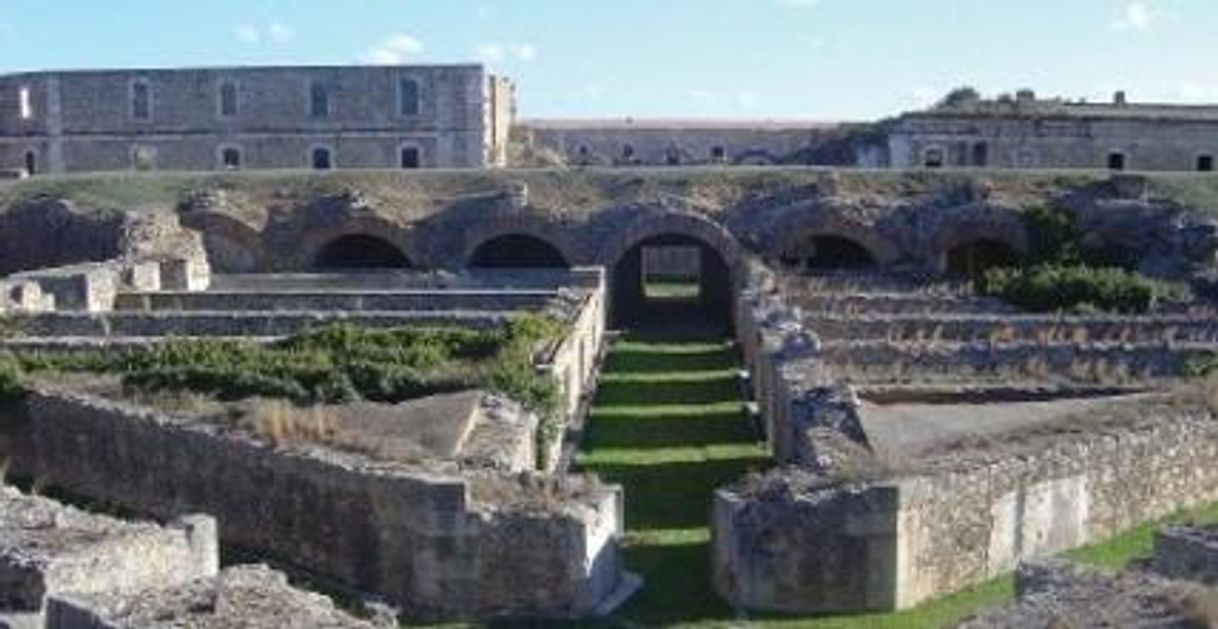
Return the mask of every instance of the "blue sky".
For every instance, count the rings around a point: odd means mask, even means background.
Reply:
[[[1105,99],[1116,89],[1127,89],[1134,100],[1218,102],[1218,3],[1213,0],[345,0],[5,0],[0,18],[0,71],[103,67],[259,64],[336,64],[360,62],[484,62],[518,80],[524,117],[650,116],[846,120],[871,119],[927,104],[955,85],[972,84],[989,94],[1029,86],[1044,94]]]

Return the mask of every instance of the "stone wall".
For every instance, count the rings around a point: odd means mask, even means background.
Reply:
[[[1166,527],[1156,532],[1154,543],[1154,557],[1150,567],[1153,571],[1166,577],[1199,582],[1212,586],[1218,585],[1218,528],[1211,526],[1203,526],[1183,524]]]
[[[3,427],[14,472],[84,495],[163,518],[202,509],[218,517],[222,543],[254,551],[311,571],[343,586],[383,596],[420,618],[487,618],[501,615],[564,618],[585,616],[617,586],[619,571],[616,542],[621,520],[619,491],[569,479],[461,475],[441,469],[430,471],[372,462],[359,456],[320,450],[280,450],[214,426],[186,423],[152,412],[70,395],[43,391],[31,393],[19,407],[6,409]]]
[[[72,172],[133,170],[137,152],[144,152],[152,169],[203,171],[227,169],[221,153],[230,148],[240,152],[240,168],[312,168],[311,150],[323,146],[331,149],[334,168],[400,168],[402,147],[418,148],[421,167],[473,168],[499,164],[501,134],[491,133],[494,102],[482,66],[324,67],[268,67],[32,73],[0,77],[0,101],[10,104],[0,112],[0,167],[24,169],[31,154],[38,172]],[[398,83],[407,79],[417,82],[419,99],[417,113],[406,113]],[[146,120],[132,115],[135,85],[147,85],[150,111]],[[313,116],[310,95],[313,84],[324,86],[328,96],[328,115]],[[221,88],[230,84],[236,91],[236,111],[229,115],[221,110]],[[17,105],[20,91],[28,91],[31,110],[23,117]],[[498,87],[495,94],[511,111],[511,91]]]
[[[811,612],[843,612],[902,609],[1011,571],[1023,559],[1056,553],[1109,536],[1183,508],[1218,500],[1218,470],[1208,463],[1218,454],[1218,421],[1208,414],[1152,412],[1131,427],[1117,424],[1086,431],[1028,437],[1011,450],[988,452],[966,460],[946,459],[908,473],[878,473],[879,480],[838,481],[786,471],[718,492],[714,514],[716,583],[720,592],[735,604],[748,608]],[[857,587],[838,588],[841,581]]]
[[[0,486],[0,626],[42,627],[41,618],[47,598],[69,592],[83,594],[173,586],[196,579],[214,576],[218,571],[219,555],[215,519],[192,514],[163,527],[150,523],[127,523],[106,516],[90,514],[39,496],[24,495],[12,487]]]

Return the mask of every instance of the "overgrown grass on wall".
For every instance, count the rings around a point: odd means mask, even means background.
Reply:
[[[141,392],[192,392],[228,401],[256,398],[283,399],[300,405],[337,404],[364,401],[395,403],[436,394],[479,388],[499,391],[527,406],[542,418],[538,444],[547,447],[561,427],[559,383],[534,369],[535,354],[563,333],[562,324],[552,319],[533,315],[516,318],[501,330],[471,330],[454,327],[370,329],[344,325],[320,328],[268,345],[239,341],[177,341],[123,355],[99,351],[67,356],[27,354],[0,361],[0,396],[6,381],[20,390],[20,372],[91,372],[121,375],[124,386]]]
[[[1185,291],[1169,283],[1153,279],[1122,267],[1133,261],[1121,259],[1115,252],[1090,249],[1084,246],[1074,216],[1065,210],[1037,206],[1025,211],[1023,218],[1028,236],[1029,253],[1021,266],[992,269],[977,281],[978,293],[996,297],[1029,311],[1042,312],[1077,310],[1095,310],[1134,314],[1147,312],[1161,300],[1183,298]]]

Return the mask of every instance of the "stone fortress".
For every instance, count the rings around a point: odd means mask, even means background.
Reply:
[[[601,482],[578,466],[613,332],[648,322],[682,326],[648,291],[651,276],[690,283],[696,313],[729,331],[744,363],[739,395],[770,455],[765,466],[714,491],[706,574],[696,574],[743,619],[751,613],[836,614],[906,610],[1019,569],[1022,601],[967,626],[1020,626],[1060,590],[1100,604],[1117,588],[1140,592],[1167,606],[1181,581],[1213,581],[1212,531],[1167,529],[1153,571],[1109,581],[1038,561],[1218,498],[1218,407],[1194,377],[1196,366],[1218,357],[1218,202],[1208,176],[1110,172],[1125,169],[1204,170],[1204,133],[1176,134],[1185,116],[1155,114],[1133,126],[1107,126],[1127,104],[1089,105],[1039,101],[1028,94],[998,101],[959,100],[873,128],[702,123],[534,123],[507,133],[511,84],[472,67],[23,74],[13,78],[5,140],[11,169],[36,173],[138,169],[192,172],[42,176],[0,183],[0,344],[28,370],[20,395],[0,400],[0,460],[9,476],[100,514],[5,488],[0,495],[0,623],[21,627],[157,626],[157,618],[191,619],[207,626],[290,618],[304,626],[367,627],[367,620],[614,620],[622,605],[648,588],[623,562],[630,488]],[[90,366],[117,355],[136,363],[202,342],[231,351],[273,351],[332,330],[452,330],[459,338],[503,334],[539,317],[558,325],[511,372],[555,393],[550,413],[505,392],[515,379],[480,381],[486,364],[455,380],[412,369],[357,378],[364,391],[406,383],[403,399],[345,398],[299,407],[269,398],[148,392]],[[1179,287],[1144,312],[1029,312],[975,291],[971,278],[1034,257],[1043,237],[1029,215],[1050,206],[1077,228],[1079,250]],[[90,81],[120,102],[108,129],[93,134],[63,98]],[[237,118],[279,104],[296,112],[261,130],[222,117],[235,94]],[[1038,134],[1035,119],[1078,117],[1071,139]],[[555,169],[499,169],[521,153],[557,160]],[[277,569],[342,600],[343,608],[289,585]],[[782,167],[790,161],[892,169]],[[197,111],[199,127],[174,126],[181,110]],[[146,571],[128,569],[138,555],[161,558]],[[1085,169],[1065,177],[1047,166]]]
[[[0,157],[5,167],[32,173],[58,173],[135,170],[192,170],[376,168],[479,168],[505,165],[508,131],[514,116],[514,87],[509,80],[488,74],[480,65],[461,66],[233,68],[200,69],[37,72],[0,77]]]
[[[627,166],[734,165],[810,165],[876,168],[1126,169],[1152,171],[1211,171],[1218,151],[1218,111],[1215,107],[1133,103],[1119,92],[1109,104],[1038,98],[1030,89],[989,101],[973,95],[876,123],[840,124],[801,121],[623,120],[516,120],[515,84],[476,65],[459,66],[283,67],[37,72],[0,76],[0,167],[19,174],[146,170],[188,171],[262,169],[488,168],[508,166],[512,158],[524,165]],[[509,146],[514,129],[518,151]]]

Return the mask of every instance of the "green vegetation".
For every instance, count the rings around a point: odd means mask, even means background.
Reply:
[[[129,354],[98,352],[67,356],[19,355],[20,367],[30,372],[79,371],[120,374],[124,386],[143,391],[195,392],[228,401],[259,397],[288,400],[300,404],[346,403],[361,400],[393,403],[439,393],[476,388],[496,389],[529,406],[544,418],[543,441],[556,435],[560,400],[557,382],[532,368],[535,352],[562,333],[560,323],[533,315],[514,319],[504,330],[470,330],[452,327],[410,328],[379,330],[342,326],[319,328],[270,345],[233,341],[177,341]],[[0,361],[0,383],[5,369]]]
[[[0,402],[8,401],[19,398],[24,393],[24,388],[21,382],[22,369],[18,360],[10,354],[0,352]]]
[[[1034,313],[1070,310],[1095,310],[1128,313],[1145,313],[1161,300],[1180,297],[1184,291],[1171,284],[1152,279],[1121,267],[1128,262],[1118,251],[1093,250],[1083,246],[1081,233],[1072,214],[1063,210],[1037,206],[1027,210],[1023,215],[1029,242],[1028,255],[1022,267],[991,269],[978,279],[977,288],[979,293],[996,297]]]
[[[1180,290],[1170,284],[1117,268],[1107,267],[1041,265],[1020,269],[1003,268],[989,270],[980,281],[979,292],[1000,298],[1009,303],[1033,312],[1047,312],[1080,309],[1093,309],[1126,313],[1144,313],[1151,309],[1158,301],[1178,295]]]

